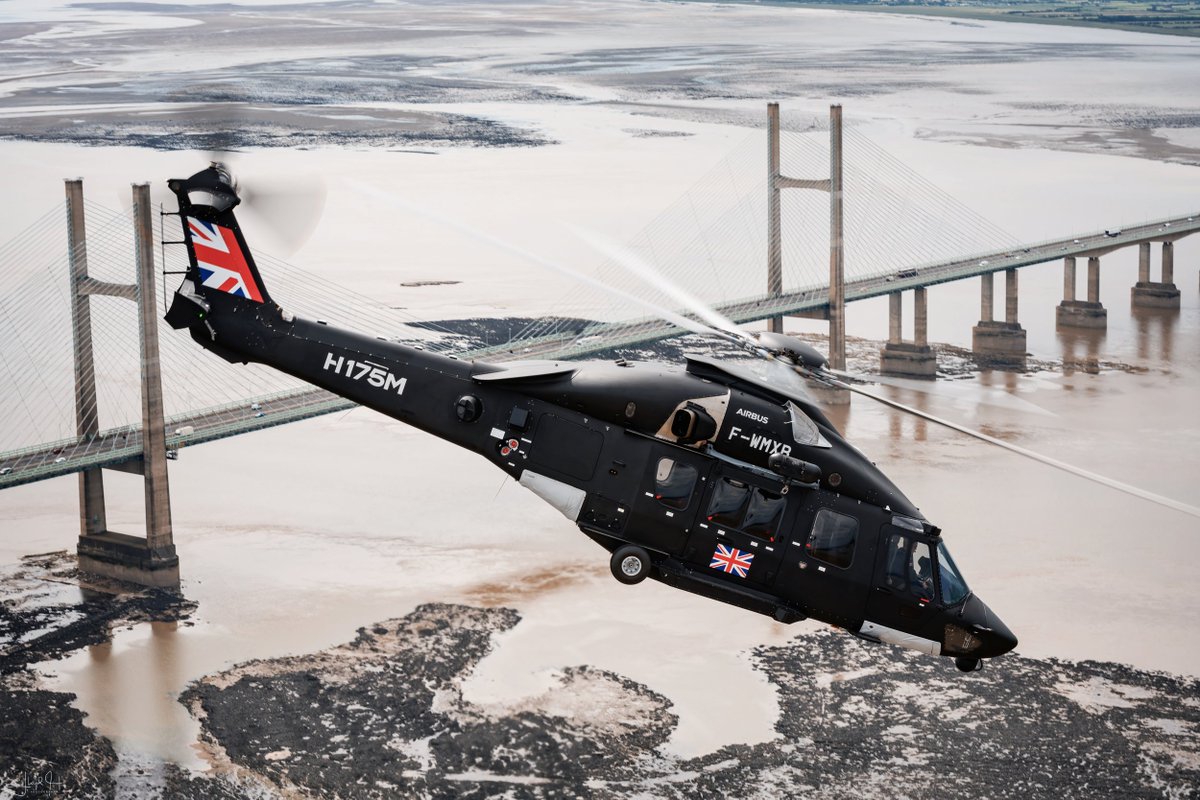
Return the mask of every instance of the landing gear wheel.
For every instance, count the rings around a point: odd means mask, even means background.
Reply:
[[[955,664],[958,669],[963,672],[969,672],[978,671],[983,668],[983,664],[981,660],[977,658],[967,657],[955,657]]]
[[[639,583],[649,575],[651,564],[650,556],[643,548],[631,545],[620,546],[613,554],[610,563],[611,570],[615,578],[620,582],[631,585]]]

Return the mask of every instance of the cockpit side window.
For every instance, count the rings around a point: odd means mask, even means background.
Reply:
[[[817,425],[794,403],[788,402],[793,438],[799,444],[813,446],[828,446],[821,435]]]
[[[889,536],[886,553],[886,569],[885,580],[886,586],[894,592],[908,594],[922,602],[931,602],[935,596],[933,572],[933,564],[928,543],[918,541],[910,541],[910,537],[894,533]]]
[[[809,555],[836,567],[845,568],[850,566],[853,560],[858,530],[858,521],[854,517],[834,512],[828,509],[820,509],[816,515],[806,548]]]
[[[928,545],[923,542],[916,542],[913,547],[910,560],[909,587],[911,594],[925,602],[931,601],[934,596],[934,590],[932,562]]]
[[[664,506],[678,510],[685,510],[688,506],[698,478],[698,472],[695,467],[665,457],[660,459],[656,467],[655,484],[655,499]]]
[[[907,567],[908,545],[908,537],[900,534],[892,534],[888,540],[886,556],[886,576],[885,581],[888,588],[898,592],[907,592],[909,584]]]
[[[938,569],[942,600],[947,605],[953,605],[964,599],[969,592],[967,585],[953,560],[950,556],[944,542],[939,542],[937,549]]]
[[[774,541],[785,507],[785,500],[783,496],[758,487],[751,486],[739,480],[723,477],[716,483],[707,513],[707,518],[710,522],[747,533],[756,537]]]

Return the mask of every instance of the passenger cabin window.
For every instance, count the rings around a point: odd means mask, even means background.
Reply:
[[[743,522],[742,528],[746,533],[773,541],[783,513],[785,504],[783,497],[755,487],[751,492],[749,505]]]
[[[698,472],[695,467],[664,457],[659,460],[656,470],[655,499],[666,507],[682,511],[688,507],[698,479]]]
[[[826,509],[822,509],[817,512],[806,548],[809,555],[819,560],[839,568],[848,568],[852,563],[859,525],[855,518]]]
[[[724,476],[716,483],[706,516],[710,522],[741,531],[759,538],[774,541],[786,505],[783,496]]]
[[[750,491],[749,487],[743,482],[723,477],[716,485],[709,506],[707,516],[708,520],[717,524],[737,528],[740,524],[749,501]]]

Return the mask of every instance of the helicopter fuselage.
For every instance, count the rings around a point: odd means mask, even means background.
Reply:
[[[942,543],[940,533],[876,466],[845,440],[803,390],[779,386],[746,367],[695,356],[682,366],[634,362],[519,362],[503,364],[466,361],[291,315],[270,300],[246,249],[243,289],[230,293],[237,280],[197,267],[197,236],[216,236],[214,247],[245,248],[231,211],[189,207],[186,188],[178,193],[192,267],[167,317],[175,327],[188,327],[196,342],[233,362],[261,362],[475,452],[559,510],[584,533],[611,553],[614,576],[630,584],[648,578],[789,622],[811,617],[839,626],[859,636],[962,659],[971,666],[1013,648],[1016,639],[961,580]]]

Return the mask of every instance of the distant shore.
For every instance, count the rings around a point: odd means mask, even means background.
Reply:
[[[1099,28],[1194,37],[1200,36],[1200,0],[1187,0],[1183,2],[1156,2],[1152,0],[1090,0],[1086,3],[1027,0],[967,0],[922,2],[917,0],[752,0],[762,4],[858,11],[867,11],[990,21],[1002,21]],[[702,0],[706,2],[744,3],[751,0]]]

